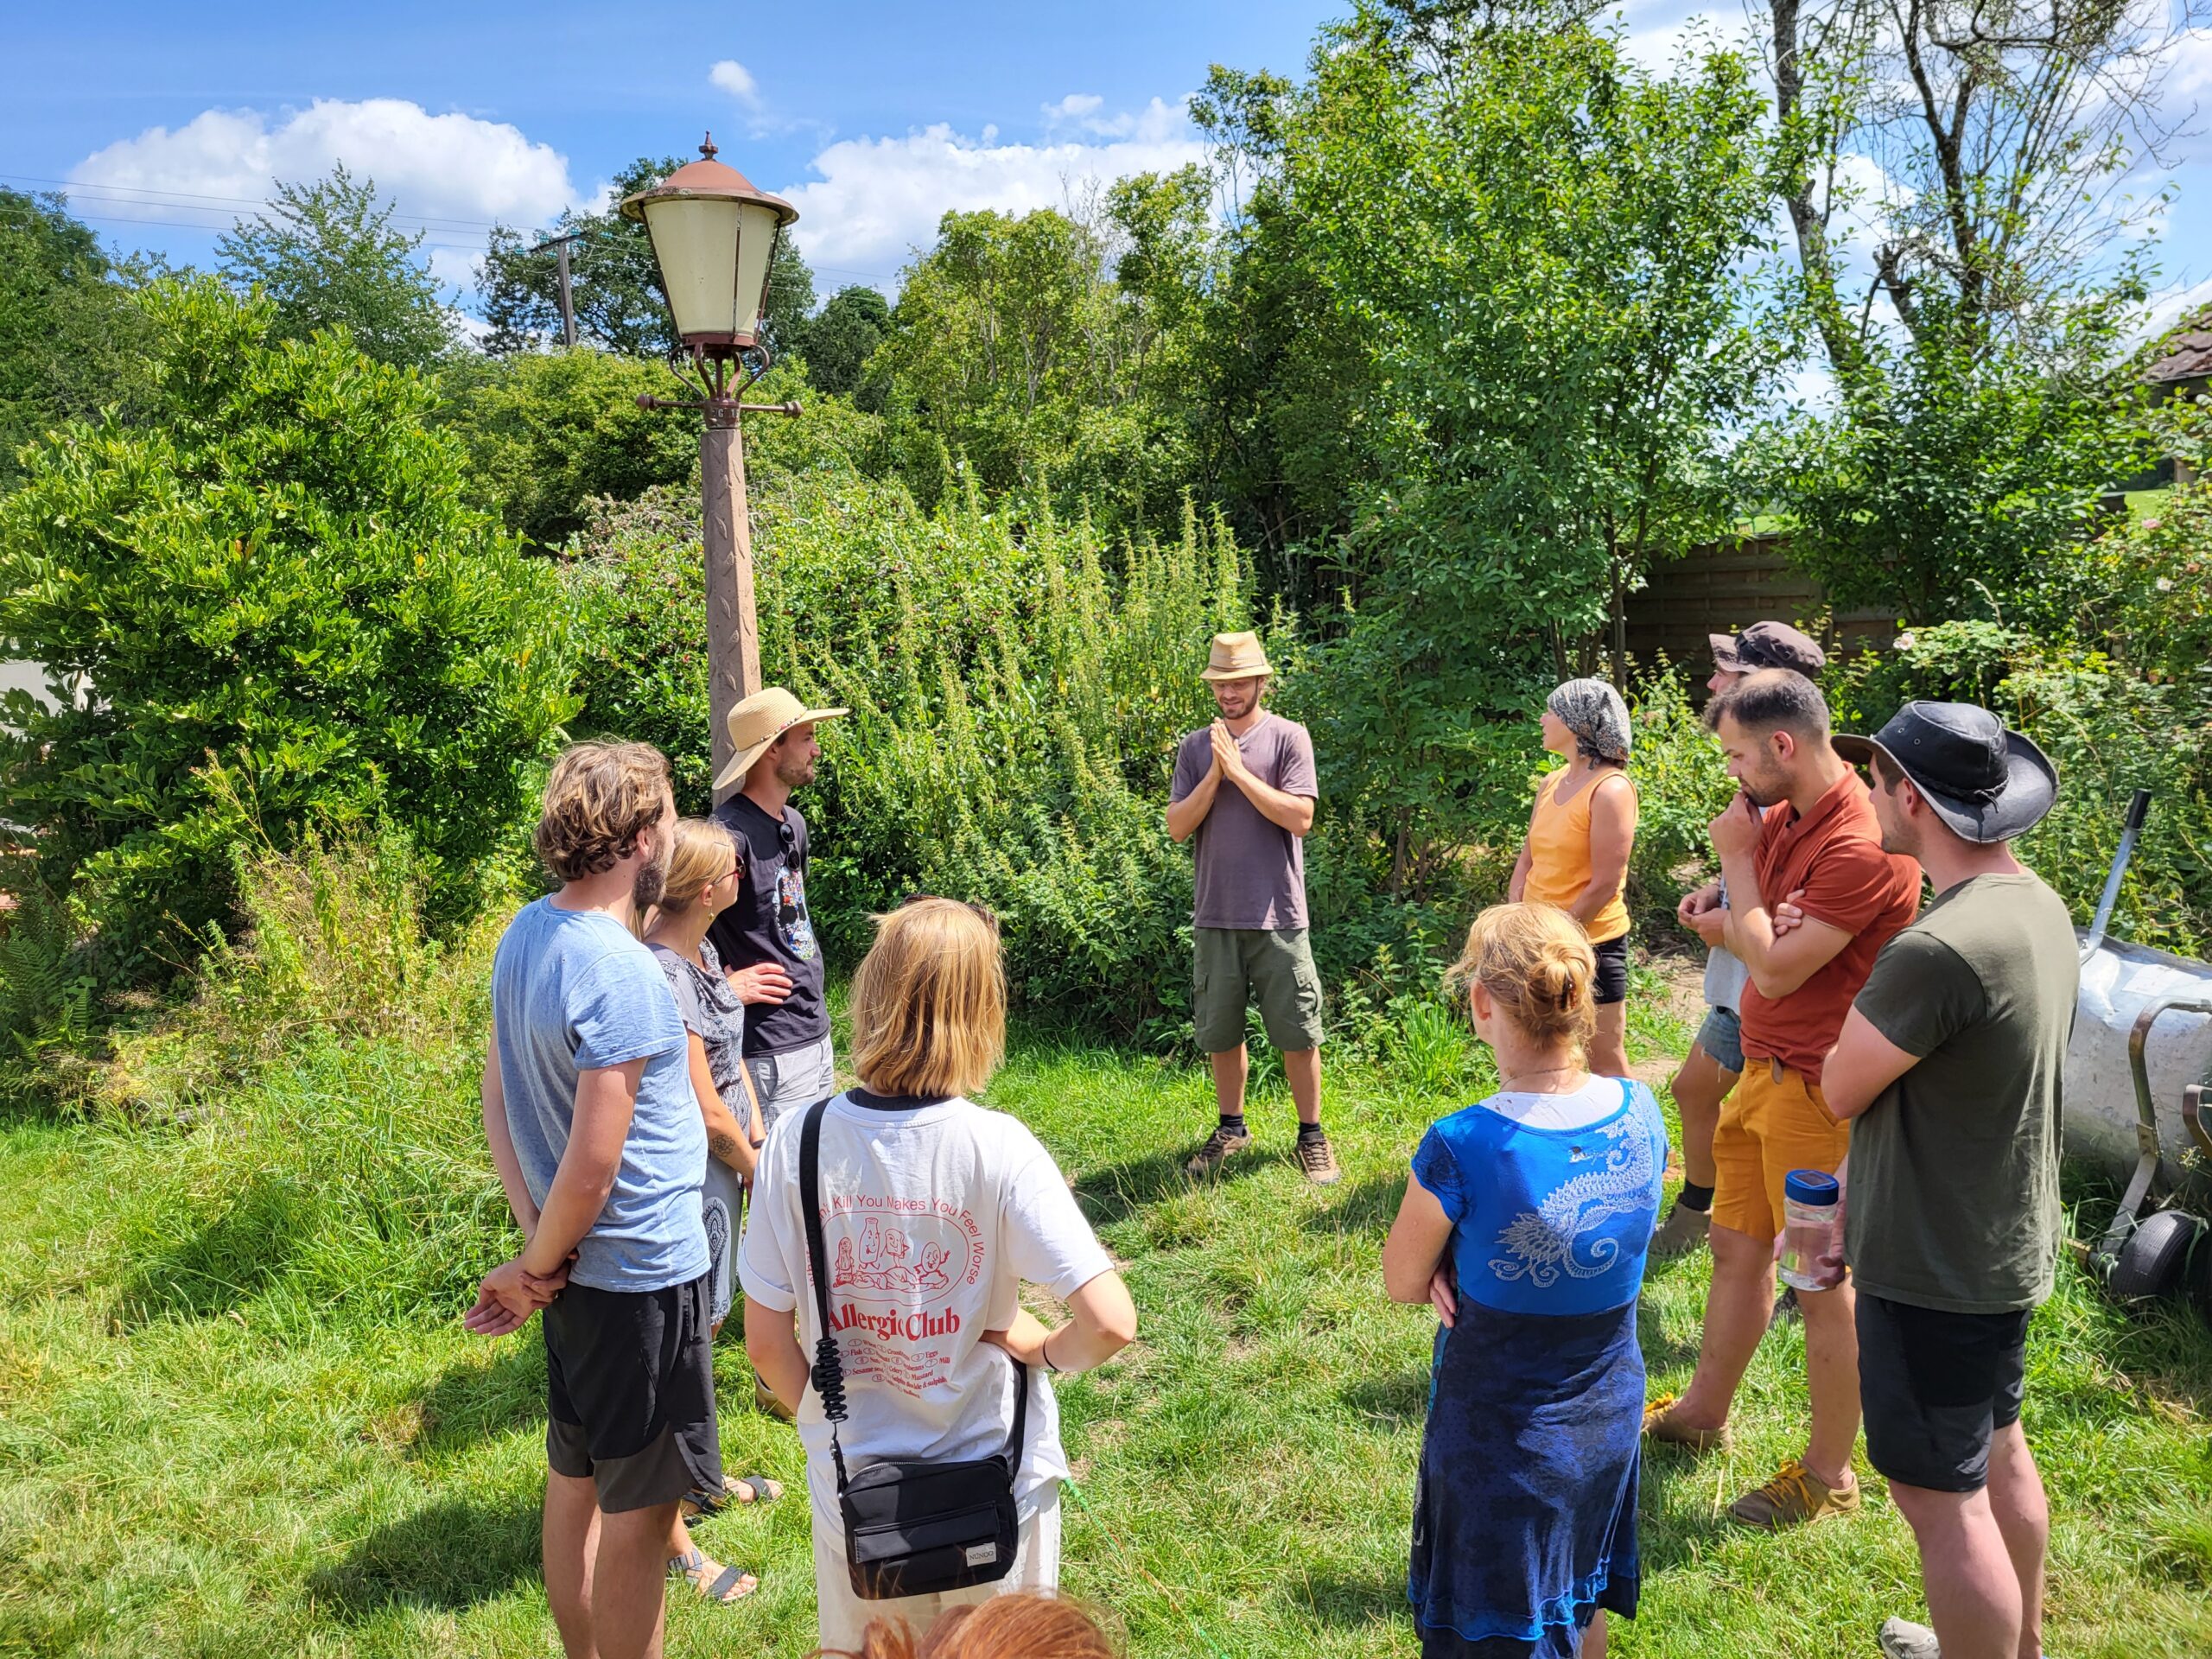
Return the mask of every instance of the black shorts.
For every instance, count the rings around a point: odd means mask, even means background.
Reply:
[[[1873,1467],[1891,1481],[1934,1491],[1961,1493],[1980,1491],[1986,1484],[1989,1452],[1994,1433],[2019,1421],[2029,1311],[1990,1314],[1949,1313],[1892,1301],[1861,1290],[1855,1300],[1859,1374],[1868,1458]]]
[[[1593,988],[1593,1001],[1600,1006],[1624,1002],[1628,986],[1629,938],[1624,935],[1618,938],[1593,945],[1596,964]]]
[[[543,1311],[548,1379],[548,1461],[555,1474],[594,1481],[602,1512],[621,1512],[675,1503],[694,1490],[718,1492],[723,1484],[714,1399],[709,1275],[650,1293],[620,1293],[571,1283]]]

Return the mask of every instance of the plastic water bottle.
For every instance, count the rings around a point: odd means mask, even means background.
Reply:
[[[1785,1207],[1783,1249],[1777,1262],[1782,1281],[1802,1292],[1831,1288],[1840,1279],[1822,1263],[1840,1262],[1840,1241],[1834,1237],[1840,1218],[1840,1185],[1833,1175],[1815,1170],[1803,1169],[1789,1172],[1785,1179]]]

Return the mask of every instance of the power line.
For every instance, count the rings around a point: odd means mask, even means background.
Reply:
[[[97,191],[88,199],[99,205],[145,205],[173,211],[221,215],[225,207],[271,209],[283,205],[276,200],[164,190],[146,187],[78,183],[68,181],[0,172],[0,180],[57,188],[73,199]],[[393,213],[389,221],[404,230],[450,233],[523,229],[499,222]],[[75,216],[95,222],[203,230],[228,229],[229,225],[138,215],[79,213]],[[537,253],[553,246],[556,240],[595,239],[634,247],[631,235],[613,227],[579,226],[528,251]],[[810,270],[859,277],[872,283],[896,282],[894,274],[808,262]],[[457,243],[426,239],[418,245],[436,250],[475,252],[486,251],[480,242]]]

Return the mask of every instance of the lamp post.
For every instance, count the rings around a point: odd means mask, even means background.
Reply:
[[[734,752],[727,727],[730,709],[761,686],[749,525],[740,418],[744,412],[799,415],[799,404],[745,404],[741,394],[769,367],[770,355],[759,334],[779,231],[798,217],[789,202],[756,188],[737,170],[716,161],[710,133],[700,148],[701,158],[620,203],[624,217],[645,224],[681,350],[699,378],[704,398],[693,404],[639,397],[639,407],[702,409],[701,450],[713,771],[718,776]]]

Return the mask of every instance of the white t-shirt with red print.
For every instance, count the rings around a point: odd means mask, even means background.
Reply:
[[[1113,1266],[1046,1149],[1020,1121],[957,1096],[933,1103],[854,1093],[830,1102],[820,1134],[820,1190],[830,1316],[845,1369],[848,1416],[838,1433],[849,1472],[887,1457],[952,1461],[989,1457],[1003,1449],[1014,1420],[1013,1370],[1003,1351],[980,1338],[1012,1322],[1022,1281],[1064,1299]],[[798,1162],[804,1112],[779,1117],[764,1146],[740,1264],[745,1297],[765,1309],[795,1313],[798,1338],[810,1366],[821,1323],[808,1274]],[[1041,1366],[1033,1367],[1027,1445],[1014,1488],[1025,1511],[1039,1489],[1068,1475],[1053,1395]],[[830,1428],[810,1387],[797,1414],[818,1512],[837,1515]]]

